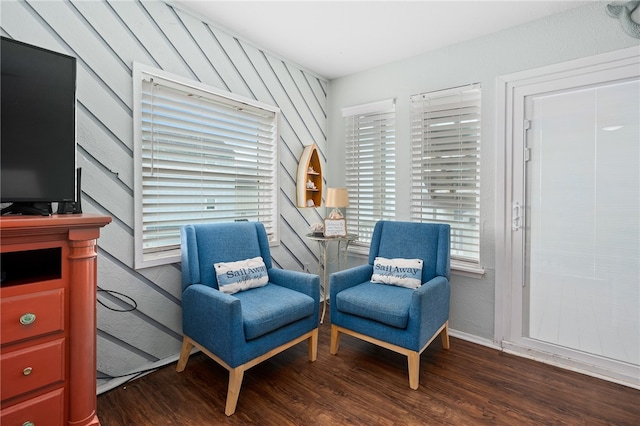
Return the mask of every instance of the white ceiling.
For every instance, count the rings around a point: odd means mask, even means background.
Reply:
[[[472,39],[587,4],[592,1],[543,0],[477,1],[443,0],[401,1],[364,1],[360,0],[334,1],[323,0],[273,1],[230,1],[182,0],[173,3],[190,9],[210,21],[229,30],[236,35],[325,78],[333,79]]]

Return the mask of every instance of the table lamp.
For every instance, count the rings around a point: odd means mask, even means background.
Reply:
[[[344,217],[339,208],[345,208],[349,206],[348,192],[346,188],[327,188],[326,198],[325,202],[325,206],[333,208],[333,209],[328,216],[327,219],[343,219]]]

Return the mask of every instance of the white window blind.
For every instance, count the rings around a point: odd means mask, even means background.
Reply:
[[[346,184],[349,194],[349,206],[347,210],[347,221],[349,232],[357,234],[359,239],[353,245],[369,246],[375,223],[380,220],[393,220],[395,216],[395,114],[394,99],[354,107],[344,108],[342,112],[345,120],[346,136]]]
[[[412,221],[447,223],[451,225],[451,250],[452,260],[479,264],[480,230],[480,158],[481,88],[479,84],[411,96],[412,169],[411,176],[411,217]]]
[[[222,94],[195,83],[180,82],[148,72],[140,72],[140,90],[135,133],[139,139],[136,143],[136,267],[179,261],[180,227],[186,224],[201,222],[218,222],[239,220],[260,221],[265,225],[270,241],[277,242],[277,125],[278,109],[230,94]]]

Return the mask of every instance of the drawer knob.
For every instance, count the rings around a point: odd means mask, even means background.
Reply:
[[[25,376],[29,376],[32,372],[33,371],[32,367],[27,367],[23,369],[23,375]]]
[[[23,325],[29,325],[36,321],[36,315],[32,313],[24,313],[20,318],[20,323]]]
[[[31,421],[27,421],[23,423],[22,426],[36,426],[34,425],[36,424]]]

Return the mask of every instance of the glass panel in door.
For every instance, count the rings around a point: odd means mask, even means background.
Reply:
[[[640,362],[640,84],[637,79],[575,90],[532,96],[526,99],[526,114],[531,126],[527,133],[526,166],[526,236],[525,285],[523,297],[523,336],[545,344],[637,366]]]

